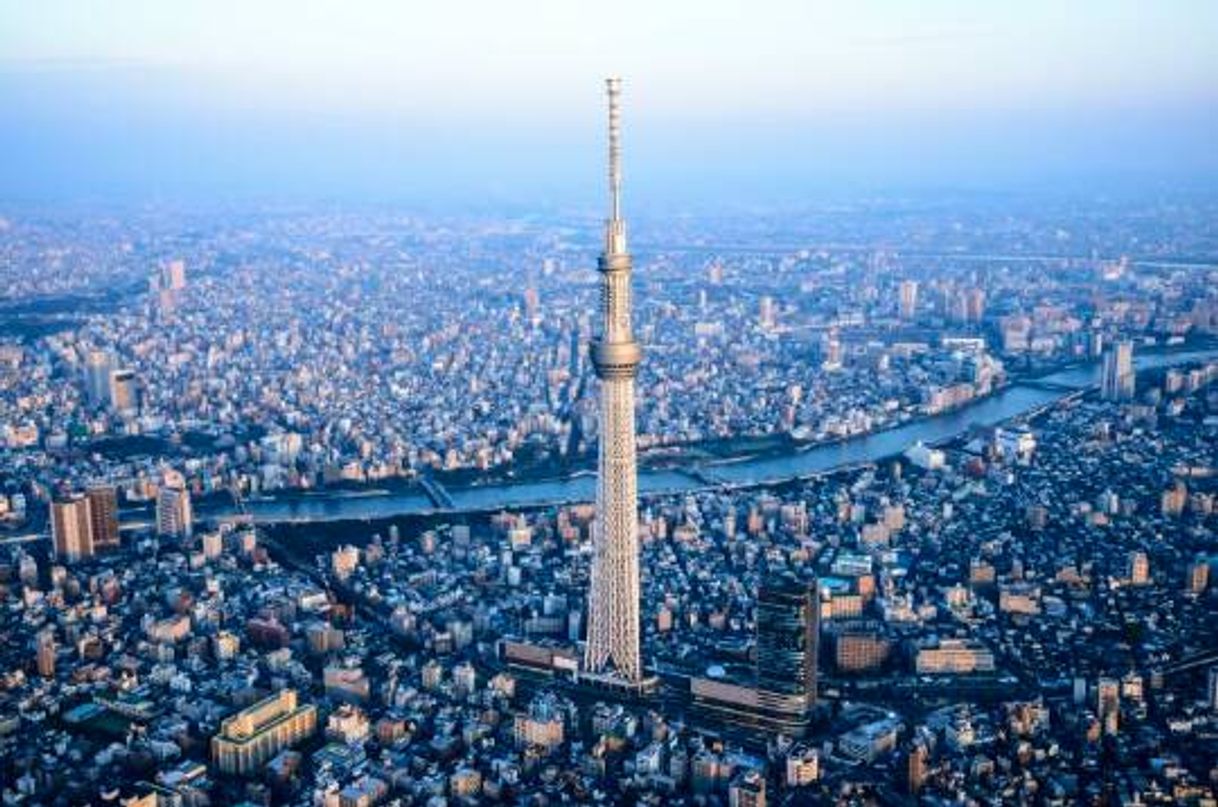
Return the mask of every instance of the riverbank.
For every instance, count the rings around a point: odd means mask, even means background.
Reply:
[[[970,405],[942,414],[915,420],[898,427],[834,443],[813,445],[804,449],[773,455],[755,455],[730,463],[693,462],[661,468],[644,468],[639,475],[640,498],[722,487],[741,488],[781,484],[880,461],[897,455],[916,442],[935,444],[946,442],[979,427],[990,427],[1042,411],[1045,407],[1095,386],[1099,368],[1091,365],[1059,371],[1032,382],[1016,383]],[[251,501],[247,504],[253,520],[258,524],[375,521],[402,516],[444,515],[445,519],[503,509],[523,509],[592,500],[595,495],[595,476],[582,472],[561,478],[521,481],[446,488],[453,506],[440,509],[421,489],[367,496],[352,496],[349,491]],[[1139,373],[1218,359],[1218,348],[1139,355],[1136,365]],[[234,514],[233,507],[200,508],[203,517],[221,517]]]

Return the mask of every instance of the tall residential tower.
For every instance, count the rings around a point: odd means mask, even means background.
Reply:
[[[1101,398],[1110,401],[1121,401],[1133,399],[1136,389],[1136,377],[1133,364],[1133,343],[1127,340],[1119,342],[1111,349],[1104,354],[1101,370]]]
[[[631,287],[632,259],[627,251],[625,225],[621,216],[620,123],[620,78],[607,79],[608,102],[610,211],[603,254],[599,258],[603,320],[599,334],[591,343],[590,356],[601,385],[600,431],[596,516],[593,538],[593,555],[588,604],[588,633],[584,664],[585,672],[630,686],[640,685],[644,679],[640,653],[640,581],[638,535],[636,447],[634,404],[635,380],[642,350],[633,337],[631,321]]]

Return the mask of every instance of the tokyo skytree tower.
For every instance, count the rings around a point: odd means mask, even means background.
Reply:
[[[605,248],[597,263],[601,278],[603,320],[599,335],[591,343],[590,356],[601,385],[600,431],[596,512],[593,537],[593,555],[588,604],[588,634],[584,663],[585,673],[605,675],[627,684],[638,684],[644,679],[640,655],[640,581],[638,536],[635,413],[635,379],[642,354],[631,330],[631,287],[632,259],[627,251],[625,225],[621,216],[620,123],[620,78],[607,79],[608,96],[610,216],[606,225]]]

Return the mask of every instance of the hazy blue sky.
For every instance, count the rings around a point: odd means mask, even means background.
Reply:
[[[601,180],[602,75],[619,72],[626,80],[627,189],[638,197],[682,201],[719,193],[750,201],[856,189],[1213,182],[1218,172],[1218,0],[959,0],[734,2],[683,0],[614,3],[439,0],[432,2],[309,2],[305,0],[0,0],[1,195],[8,196],[340,196],[349,198],[542,201],[591,198]]]

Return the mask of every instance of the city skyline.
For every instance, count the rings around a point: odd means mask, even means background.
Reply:
[[[951,804],[1212,805],[1218,797],[1218,202],[1212,128],[1218,6],[1191,2],[865,3],[622,2],[595,16],[573,3],[194,2],[0,5],[0,104],[16,123],[0,131],[0,289],[0,801],[6,805],[400,807],[496,803],[765,807]]]

